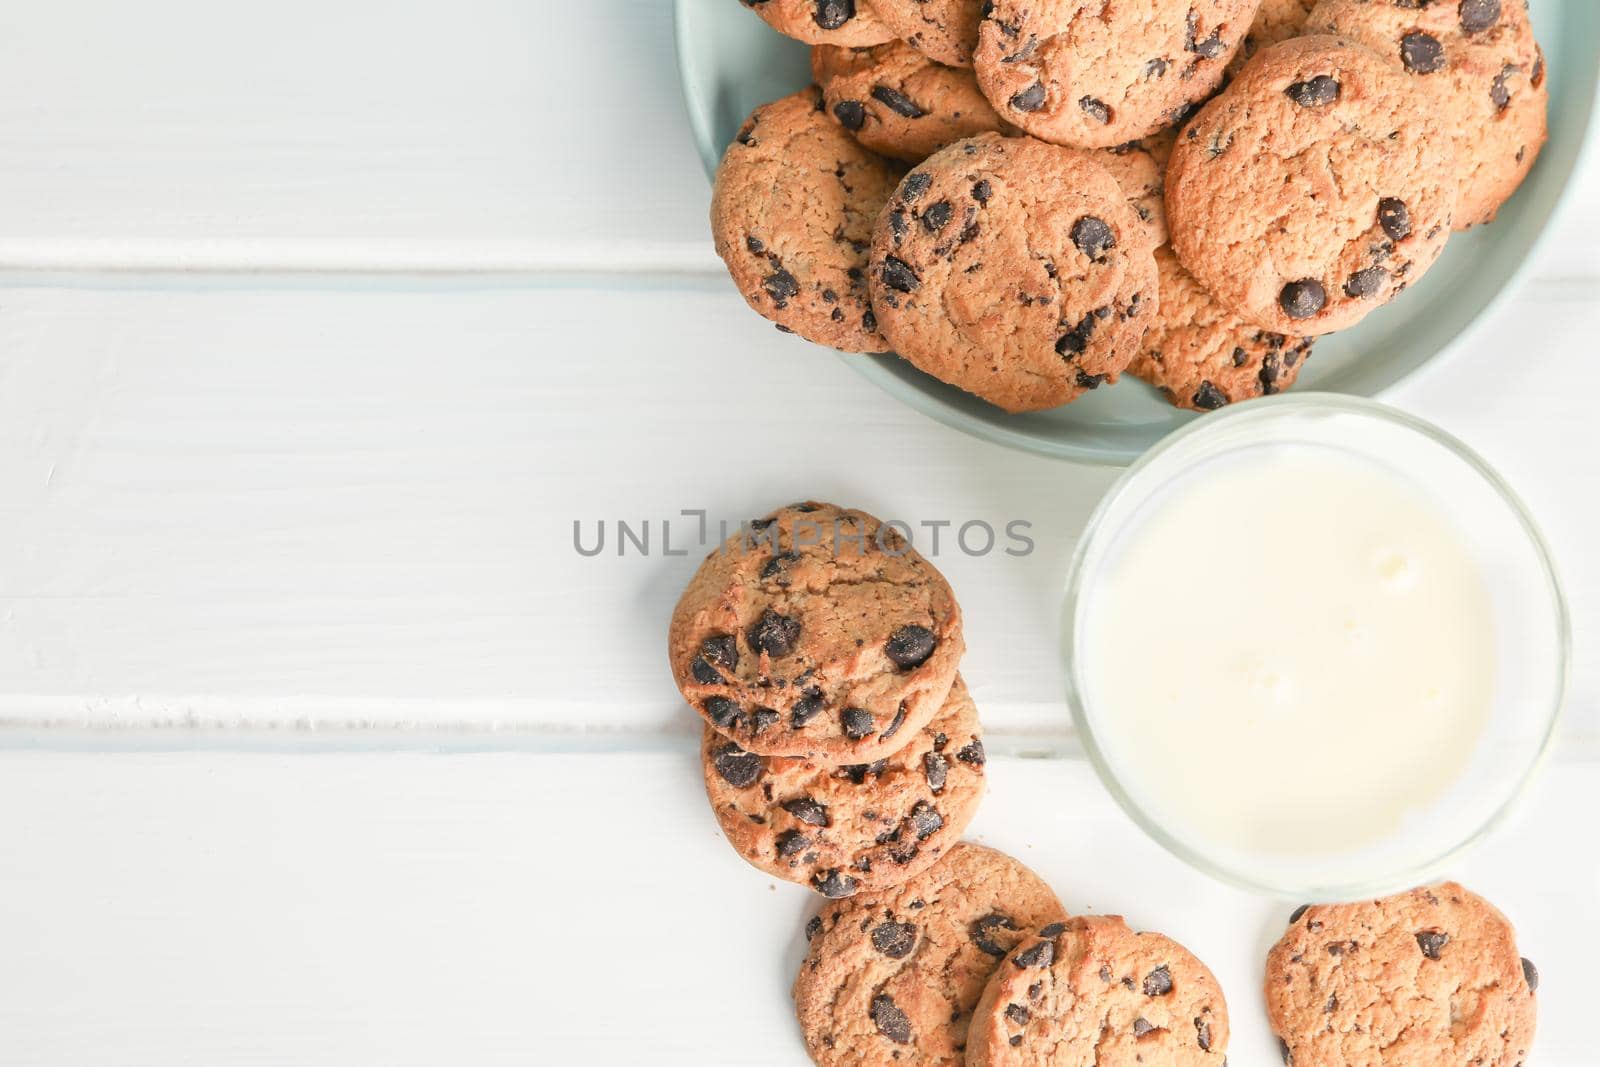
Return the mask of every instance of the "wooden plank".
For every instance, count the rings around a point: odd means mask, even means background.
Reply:
[[[747,867],[724,843],[706,806],[689,746],[667,753],[610,757],[511,755],[432,756],[0,753],[0,878],[6,906],[0,910],[0,1057],[11,1067],[117,1062],[125,1067],[200,1062],[279,1064],[602,1063],[649,1049],[654,1063],[806,1064],[787,997],[815,897]],[[1230,1000],[1235,1064],[1276,1062],[1258,991],[1261,962],[1294,903],[1276,903],[1222,887],[1163,854],[1115,809],[1084,763],[998,760],[973,837],[1018,855],[1050,881],[1072,911],[1124,912],[1132,924],[1176,936],[1214,967]],[[1593,851],[1563,847],[1561,826],[1595,794],[1595,765],[1552,767],[1523,817],[1454,872],[1507,910],[1542,974],[1540,1032],[1531,1062],[1557,1067],[1592,1063],[1586,981],[1600,944]]]
[[[695,525],[684,508],[732,520],[808,495],[843,500],[910,521],[1028,520],[1037,548],[1029,557],[967,556],[945,541],[938,555],[971,619],[967,673],[979,701],[1006,730],[1063,730],[1056,635],[1061,582],[1078,529],[1115,474],[1051,462],[977,442],[899,406],[830,353],[772,331],[718,281],[669,289],[566,286],[473,291],[10,291],[0,308],[0,720],[99,724],[360,724],[666,732],[687,726],[663,662],[664,621],[701,553],[662,555],[661,520],[678,518],[676,551]],[[1600,568],[1592,546],[1600,504],[1572,488],[1600,479],[1600,461],[1574,384],[1592,379],[1591,340],[1600,330],[1596,289],[1581,285],[1535,287],[1444,368],[1402,391],[1397,402],[1458,432],[1504,469],[1545,524],[1568,580],[1580,650],[1600,638]],[[653,554],[606,555],[585,559],[573,549],[574,519],[590,539],[599,520],[653,521]],[[1569,733],[1600,735],[1600,666],[1580,656]]]

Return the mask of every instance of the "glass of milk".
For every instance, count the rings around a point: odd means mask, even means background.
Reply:
[[[1160,843],[1198,868],[1241,887],[1298,899],[1332,900],[1374,895],[1426,881],[1502,819],[1537,769],[1552,740],[1566,685],[1568,625],[1562,594],[1542,538],[1509,486],[1468,448],[1426,423],[1377,404],[1335,395],[1301,394],[1245,404],[1203,418],[1168,438],[1127,471],[1096,509],[1071,566],[1064,624],[1069,706],[1090,757],[1118,802]]]

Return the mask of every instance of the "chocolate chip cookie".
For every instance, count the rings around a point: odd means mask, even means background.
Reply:
[[[971,71],[938,64],[901,41],[870,48],[854,50],[821,45],[812,51],[812,72],[823,93],[827,112],[868,149],[916,164],[946,145],[981,132],[1000,131],[1005,127],[977,86]]]
[[[1106,147],[1139,138],[1182,120],[1221,83],[1228,62],[1239,47],[1261,0],[1125,0],[1115,5],[1098,0],[994,0],[980,30],[974,63],[980,85],[1002,118],[1037,137],[1057,143],[1086,147]]]
[[[1369,46],[1408,72],[1432,113],[1442,116],[1444,129],[1453,139],[1460,190],[1454,223],[1459,230],[1492,220],[1531,169],[1545,141],[1548,96],[1542,52],[1536,42],[1525,3],[1517,0],[1461,0],[1418,5],[1407,0],[1323,0],[1308,18],[1307,31],[1342,34]]]
[[[1160,1064],[1164,1067],[1220,1067],[1225,1062],[1229,1036],[1228,1012],[1220,986],[1202,962],[1177,943],[1159,934],[1134,932],[1117,916],[1077,917],[1045,927],[1019,944],[997,968],[976,1008],[968,1037],[967,1067],[1084,1064],[1108,1067]]]
[[[707,725],[701,752],[708,796],[727,839],[754,867],[835,898],[899,883],[927,868],[961,837],[983,797],[985,756],[975,705],[958,675],[940,712],[920,730],[908,734],[903,748],[870,763],[831,768],[806,759],[756,756]]]
[[[1515,1065],[1523,1063],[1534,1036],[1538,974],[1533,964],[1519,956],[1511,923],[1491,904],[1452,882],[1353,904],[1301,907],[1267,959],[1265,987],[1269,1019],[1282,1044],[1285,1062],[1298,1067],[1341,1067],[1350,1063],[1381,1063],[1393,1067],[1430,1067],[1441,1064]]]
[[[962,1067],[971,1013],[992,971],[1027,931],[1064,917],[1053,892],[1025,866],[999,852],[969,843],[957,843],[942,860],[898,888],[869,892],[827,905],[807,926],[808,952],[792,991],[805,1041],[813,1061],[823,1067]]]
[[[877,18],[869,0],[739,0],[777,30],[786,35],[810,44],[834,44],[844,46],[866,46],[884,42],[895,37],[894,31]]]
[[[946,65],[970,67],[977,42],[979,25],[982,19],[985,0],[874,0],[874,7],[878,16],[896,35],[933,60]]]
[[[749,306],[785,331],[849,352],[878,352],[887,349],[869,303],[866,270],[872,224],[901,176],[900,168],[866,150],[823,113],[821,92],[813,87],[755,110],[727,151],[717,171],[710,217],[715,247]]]
[[[1164,204],[1165,173],[1175,134],[1165,131],[1146,138],[1096,152],[1093,157],[1112,174],[1138,218],[1148,228],[1150,248],[1158,248],[1168,243]]]
[[[874,231],[870,270],[873,305],[884,334],[900,355],[926,372],[1011,412],[1051,408],[1116,379],[1135,354],[1158,297],[1148,234],[1109,172],[1091,154],[1033,140],[987,134],[951,145],[908,174],[890,200]]]
[[[788,506],[744,526],[706,559],[677,604],[669,629],[669,658],[674,677],[686,700],[719,732],[751,753],[808,758],[827,766],[870,764],[908,743],[943,707],[965,647],[959,608],[945,578],[894,528],[861,511],[810,502]]]
[[[1238,51],[1229,65],[1230,75],[1263,48],[1304,34],[1308,15],[1320,0],[1264,0]]]
[[[1431,105],[1406,75],[1366,48],[1332,36],[1307,36],[1263,49],[1182,131],[1169,164],[1166,203],[1173,248],[1183,266],[1225,307],[1272,332],[1310,337],[1353,325],[1422,276],[1437,258],[1451,230],[1457,185],[1449,136]]]

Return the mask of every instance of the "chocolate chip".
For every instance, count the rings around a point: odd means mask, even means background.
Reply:
[[[788,585],[787,569],[789,564],[796,562],[801,558],[798,553],[790,551],[776,554],[765,563],[760,573],[760,579],[765,580],[777,580],[780,585]]]
[[[804,726],[824,708],[824,702],[823,693],[818,689],[812,688],[804,691],[800,700],[796,701],[791,710],[791,725],[796,729]]]
[[[855,879],[835,869],[831,869],[814,876],[812,882],[814,889],[829,899],[840,899],[853,895],[857,889],[857,883]]]
[[[1046,97],[1046,89],[1040,82],[1036,82],[1028,87],[1014,94],[1010,99],[1010,106],[1014,109],[1025,113],[1038,111],[1044,104]]]
[[[1263,394],[1269,396],[1275,394],[1280,391],[1276,383],[1280,373],[1280,365],[1279,358],[1276,354],[1270,353],[1264,357],[1261,369],[1258,373],[1257,378],[1262,388]]]
[[[1173,984],[1167,965],[1162,965],[1145,976],[1142,986],[1145,995],[1151,997],[1162,996],[1171,992]]]
[[[1512,94],[1507,82],[1507,77],[1515,74],[1520,70],[1515,66],[1507,63],[1492,81],[1489,93],[1492,102],[1498,110],[1503,110],[1509,106]]]
[[[1039,936],[1050,938],[1055,938],[1065,931],[1066,925],[1062,921],[1045,925],[1039,932]]]
[[[776,307],[780,309],[787,308],[788,300],[799,294],[800,288],[795,277],[788,271],[781,268],[763,280],[763,287],[773,300]]]
[[[947,225],[952,215],[952,208],[948,200],[940,200],[924,210],[921,216],[921,222],[925,230],[931,234],[937,232]]]
[[[1386,197],[1379,200],[1377,217],[1380,225],[1387,236],[1395,241],[1403,240],[1411,234],[1412,228],[1408,207],[1404,201],[1397,198]]]
[[[1078,102],[1081,109],[1092,119],[1103,124],[1109,124],[1112,117],[1112,109],[1102,101],[1085,95]]]
[[[1097,388],[1107,379],[1105,374],[1089,374],[1080,369],[1076,372],[1075,381],[1080,388],[1091,390]]]
[[[1289,1047],[1286,1041],[1280,1037],[1278,1043],[1281,1057],[1285,1065],[1293,1065],[1293,1057]]]
[[[1197,1043],[1202,1051],[1211,1051],[1211,1033],[1209,1022],[1203,1018],[1197,1017],[1193,1020],[1197,1035]]]
[[[761,756],[744,751],[738,744],[730,742],[719,747],[713,754],[713,765],[719,776],[730,785],[736,788],[745,788],[754,784],[761,776],[763,769]]]
[[[903,701],[897,708],[896,712],[889,724],[882,732],[880,736],[883,741],[892,737],[902,726],[906,717],[905,703]]]
[[[1310,904],[1302,904],[1293,911],[1288,921],[1291,924],[1298,922],[1305,914],[1309,910]]]
[[[881,280],[890,288],[905,293],[915,292],[920,286],[920,277],[909,265],[897,257],[891,255],[886,257],[880,273]]]
[[[980,951],[997,958],[1003,957],[1008,950],[990,936],[990,931],[997,929],[1013,930],[1017,929],[1011,917],[998,913],[992,913],[973,922],[969,931],[970,939]]]
[[[1227,404],[1227,397],[1208,380],[1203,380],[1200,386],[1191,399],[1196,408],[1207,411],[1219,409]]]
[[[790,829],[780,834],[775,841],[776,850],[778,855],[785,858],[795,855],[810,846],[810,838],[798,830]]]
[[[732,634],[718,634],[706,638],[702,643],[700,650],[701,657],[708,662],[729,671],[737,668],[738,658],[737,642]]]
[[[871,934],[872,943],[878,952],[892,959],[901,959],[910,954],[916,944],[917,928],[912,924],[892,922],[885,922],[874,928]]]
[[[691,665],[691,674],[694,681],[703,684],[717,684],[724,681],[722,675],[702,656],[697,656]]]
[[[984,766],[986,760],[985,751],[981,740],[974,739],[956,753],[956,758],[960,761],[976,767]]]
[[[873,998],[870,1007],[870,1015],[878,1031],[885,1037],[898,1044],[908,1044],[911,1040],[909,1019],[895,1004],[891,997],[886,994],[879,994]]]
[[[986,204],[992,195],[992,185],[987,179],[977,181],[972,187],[971,194],[973,198],[981,204]]]
[[[791,652],[802,629],[799,621],[780,614],[768,607],[746,633],[746,640],[752,650],[776,657],[784,656]]]
[[[910,669],[920,666],[931,656],[937,646],[937,640],[933,632],[925,627],[913,624],[900,627],[890,636],[885,645],[885,653],[900,669]]]
[[[769,707],[758,707],[752,713],[750,719],[753,732],[759,734],[779,721],[780,716],[777,711]]]
[[[1345,294],[1353,298],[1366,298],[1378,293],[1389,276],[1388,271],[1381,267],[1370,267],[1356,272],[1349,277],[1344,286]]]
[[[805,930],[805,937],[808,942],[814,939],[816,935],[822,931],[823,922],[820,915],[811,918],[806,925]]]
[[[891,87],[879,84],[873,87],[870,95],[903,117],[914,119],[926,116],[926,112],[905,94]]]
[[[1055,346],[1055,351],[1064,358],[1069,358],[1079,355],[1085,351],[1096,327],[1096,316],[1092,313],[1085,316],[1058,339]]]
[[[807,795],[782,802],[781,807],[798,820],[809,825],[826,828],[832,824],[826,807]]]
[[[1323,1009],[1323,1014],[1331,1014],[1338,1009],[1338,999],[1336,994],[1332,994],[1324,1004]]]
[[[1426,74],[1435,72],[1443,68],[1445,64],[1443,47],[1437,39],[1426,33],[1419,31],[1410,31],[1401,38],[1401,56],[1404,66],[1413,73]]]
[[[1284,311],[1293,319],[1307,319],[1313,317],[1326,306],[1326,293],[1321,283],[1315,279],[1302,279],[1285,285],[1280,294],[1279,302]]]
[[[1047,967],[1054,961],[1054,943],[1050,940],[1042,940],[1011,957],[1018,968],[1039,967]]]
[[[841,726],[846,736],[853,740],[860,740],[872,734],[875,724],[872,714],[867,710],[857,707],[849,707],[842,710],[840,717]]]
[[[1146,78],[1159,78],[1167,72],[1169,65],[1166,59],[1158,57],[1147,61],[1142,75]]]
[[[1438,960],[1442,949],[1450,940],[1449,935],[1441,931],[1433,930],[1416,932],[1415,937],[1419,947],[1425,957],[1432,960]]]
[[[866,114],[865,108],[862,102],[855,100],[844,100],[837,103],[833,109],[833,114],[843,127],[852,131],[859,131],[864,125]]]
[[[1132,1027],[1135,1037],[1142,1037],[1158,1028],[1142,1017],[1138,1017],[1133,1022]]]
[[[924,767],[925,777],[930,790],[936,795],[942,791],[947,780],[948,762],[942,754],[935,752],[927,752],[924,757]]]
[[[728,729],[741,715],[741,710],[738,704],[726,697],[716,696],[707,699],[703,706],[707,716],[714,726],[720,729]]]
[[[1010,1003],[1005,1009],[1004,1013],[1007,1018],[1016,1025],[1025,1027],[1030,1020],[1031,1014],[1028,1008],[1020,1004]]]
[[[856,15],[855,0],[815,0],[814,22],[824,30],[835,30],[841,28]]]
[[[1304,107],[1320,107],[1328,105],[1338,100],[1341,94],[1341,84],[1329,75],[1318,75],[1306,81],[1292,83],[1285,90],[1285,94],[1296,103]]]
[[[1539,973],[1532,961],[1524,956],[1521,960],[1522,967],[1526,982],[1529,988],[1530,992],[1536,992],[1539,984]]]
[[[1084,216],[1076,221],[1071,230],[1071,239],[1080,252],[1094,260],[1099,261],[1103,259],[1105,252],[1116,246],[1116,239],[1109,225],[1098,217]]]
[[[900,197],[907,203],[913,202],[921,196],[931,184],[931,176],[927,173],[914,171],[903,180],[899,192]]]
[[[1501,0],[1461,0],[1458,11],[1460,21],[1464,31],[1469,34],[1479,33],[1495,25],[1499,20],[1501,13]]]
[[[1192,9],[1185,47],[1186,51],[1193,53],[1204,59],[1216,59],[1225,49],[1220,28],[1215,30],[1205,39],[1196,39],[1196,22]]]
[[[926,801],[918,801],[908,817],[912,828],[919,840],[924,839],[937,831],[944,825],[942,815]]]

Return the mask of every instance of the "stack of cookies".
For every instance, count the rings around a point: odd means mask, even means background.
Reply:
[[[784,330],[848,352],[894,351],[923,370],[1013,413],[1059,406],[1132,372],[1182,407],[1205,410],[1287,388],[1301,371],[1314,337],[1351,326],[1404,291],[1430,268],[1453,231],[1490,221],[1528,173],[1547,135],[1544,62],[1521,0],[1061,0],[741,0],[776,29],[813,45],[814,86],[754,111],[719,167],[711,212],[715,245],[749,305]]]

